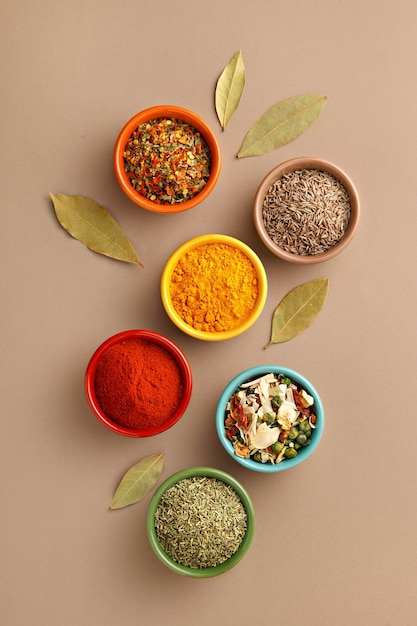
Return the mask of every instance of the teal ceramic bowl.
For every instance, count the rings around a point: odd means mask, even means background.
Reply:
[[[236,376],[231,380],[222,393],[218,402],[216,413],[216,428],[219,439],[224,449],[235,462],[250,470],[263,473],[278,473],[292,468],[304,462],[316,449],[323,435],[325,420],[323,404],[318,393],[312,384],[301,374],[286,367],[274,365],[261,365],[247,369]],[[296,384],[301,386],[314,400],[315,412],[317,419],[315,427],[312,431],[310,444],[299,449],[296,456],[292,458],[286,458],[278,463],[264,463],[248,458],[243,458],[235,454],[233,444],[226,436],[225,426],[226,408],[230,398],[242,384],[256,379],[269,373],[281,374],[289,378]]]
[[[171,570],[181,575],[196,578],[207,578],[216,576],[226,572],[238,564],[247,552],[251,544],[254,534],[255,519],[253,506],[250,497],[242,485],[232,476],[220,470],[207,467],[194,467],[177,472],[165,480],[153,495],[147,513],[147,534],[152,549],[161,562]],[[242,540],[236,552],[226,560],[216,566],[197,568],[190,567],[179,563],[172,559],[164,550],[159,542],[155,526],[155,516],[162,497],[166,491],[181,481],[193,477],[204,477],[213,478],[231,487],[237,495],[244,507],[246,514],[246,530]]]

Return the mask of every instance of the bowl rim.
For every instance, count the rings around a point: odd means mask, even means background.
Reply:
[[[330,260],[343,251],[349,244],[353,238],[358,228],[360,216],[360,201],[356,187],[346,172],[332,162],[317,157],[305,156],[290,158],[279,164],[266,174],[259,186],[255,196],[253,216],[256,229],[260,238],[268,249],[277,257],[288,262],[300,264],[316,264]],[[316,255],[299,255],[288,252],[279,247],[269,236],[265,227],[262,216],[262,207],[265,196],[270,186],[277,180],[285,174],[296,169],[318,169],[330,173],[342,183],[348,193],[351,207],[351,216],[347,229],[339,241],[333,246],[324,252]]]
[[[116,178],[122,190],[130,200],[142,208],[155,213],[170,214],[179,213],[190,209],[198,205],[208,197],[216,185],[221,172],[222,158],[220,146],[215,134],[209,125],[202,117],[190,110],[179,106],[167,104],[149,107],[137,113],[127,121],[120,131],[113,150],[113,167]],[[161,117],[169,117],[183,120],[192,126],[203,135],[209,147],[211,156],[211,167],[209,179],[203,189],[189,200],[179,204],[173,205],[158,204],[138,194],[128,180],[124,170],[123,157],[123,151],[132,132],[142,123]]]
[[[163,269],[160,284],[160,292],[163,305],[168,316],[175,325],[186,334],[194,338],[207,341],[221,341],[233,338],[243,333],[255,323],[263,311],[266,302],[268,289],[268,282],[265,268],[260,258],[252,248],[242,241],[229,235],[213,233],[196,236],[180,245],[169,257]],[[258,279],[258,298],[254,309],[251,314],[242,325],[232,330],[221,332],[198,331],[182,320],[173,307],[171,300],[169,287],[173,271],[181,258],[185,253],[201,245],[211,243],[223,243],[239,249],[249,258],[256,270]]]
[[[325,423],[325,415],[322,401],[319,394],[313,384],[299,372],[284,366],[273,364],[266,364],[248,368],[238,374],[230,380],[220,395],[216,409],[216,429],[220,442],[227,453],[239,464],[249,470],[270,474],[281,472],[293,468],[307,459],[317,447],[322,437]],[[238,457],[234,453],[232,444],[226,437],[224,433],[224,420],[226,404],[231,396],[242,383],[269,373],[282,373],[304,387],[307,392],[314,397],[316,412],[318,418],[317,423],[311,443],[306,447],[295,457],[274,465],[259,463],[250,459]]]
[[[203,466],[195,466],[175,472],[164,481],[153,494],[148,507],[146,520],[147,534],[149,542],[154,553],[169,569],[179,574],[195,578],[206,578],[219,575],[233,568],[246,554],[253,540],[255,527],[255,516],[253,504],[248,492],[238,480],[228,473],[219,469]],[[168,489],[179,481],[194,476],[205,476],[217,479],[232,487],[239,497],[246,511],[247,517],[247,529],[244,537],[237,551],[226,561],[216,566],[199,569],[194,569],[177,563],[164,552],[157,538],[154,525],[154,515],[163,494]]]
[[[148,437],[159,434],[169,429],[181,418],[188,406],[192,393],[193,381],[191,367],[184,353],[172,340],[158,332],[145,329],[133,329],[116,333],[107,339],[95,350],[88,363],[84,378],[84,389],[87,402],[92,412],[99,421],[110,430],[124,436],[139,438]],[[142,339],[153,343],[165,349],[176,361],[180,369],[183,381],[183,394],[177,409],[167,421],[156,427],[145,429],[134,429],[126,427],[115,422],[104,413],[96,397],[94,383],[98,363],[105,351],[111,346],[130,339]]]

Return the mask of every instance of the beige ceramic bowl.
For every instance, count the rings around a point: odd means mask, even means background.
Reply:
[[[331,163],[315,157],[297,157],[284,162],[269,172],[261,182],[256,195],[254,205],[254,220],[256,229],[265,246],[274,254],[281,259],[292,263],[305,264],[313,264],[326,261],[336,256],[349,245],[358,227],[360,208],[359,198],[354,185],[345,172]],[[350,203],[351,213],[347,228],[338,242],[324,252],[312,255],[294,254],[283,249],[272,240],[265,227],[263,216],[263,203],[269,189],[273,184],[285,174],[301,169],[315,169],[329,173],[342,183],[348,194]]]

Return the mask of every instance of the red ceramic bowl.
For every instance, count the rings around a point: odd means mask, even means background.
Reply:
[[[113,155],[113,165],[116,178],[123,192],[136,204],[147,210],[165,214],[183,212],[196,206],[208,197],[214,189],[220,174],[221,166],[221,153],[219,144],[214,133],[208,125],[201,117],[189,110],[181,107],[170,105],[162,105],[149,108],[140,112],[131,118],[121,130],[116,142]],[[148,199],[138,193],[131,184],[125,172],[123,154],[127,143],[131,135],[139,125],[158,118],[174,118],[184,121],[199,131],[206,141],[210,149],[211,161],[210,177],[201,191],[185,202],[173,205],[167,204],[159,204]]]
[[[117,334],[106,340],[94,353],[90,360],[86,370],[84,385],[86,398],[92,412],[103,425],[114,432],[129,437],[146,437],[158,434],[172,427],[183,415],[190,401],[192,390],[192,376],[191,369],[186,357],[179,347],[166,337],[158,333],[147,330],[128,330]],[[121,425],[106,415],[100,404],[96,395],[95,380],[98,363],[108,348],[112,346],[133,339],[140,339],[154,344],[166,350],[168,354],[172,356],[178,365],[182,379],[183,387],[181,397],[176,409],[167,420],[158,426],[143,428],[131,428]]]

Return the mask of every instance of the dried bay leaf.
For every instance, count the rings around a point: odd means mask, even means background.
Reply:
[[[269,109],[255,122],[246,135],[238,154],[238,158],[261,155],[274,150],[292,141],[304,132],[320,114],[328,100],[327,96],[316,94],[309,94],[301,96],[297,96],[275,104]]]
[[[54,195],[50,194],[58,221],[69,234],[93,251],[118,260],[143,266],[131,244],[114,218],[97,202],[85,196],[60,194]]]
[[[164,453],[157,453],[142,460],[133,466],[125,473],[114,494],[110,509],[117,509],[125,507],[138,502],[150,491],[155,484],[162,471],[164,462]]]
[[[215,107],[218,118],[223,130],[224,130],[228,122],[237,108],[244,90],[246,78],[244,63],[241,51],[234,55],[229,63],[224,69],[219,78],[216,85],[215,96]]]
[[[287,293],[275,309],[272,320],[271,335],[269,343],[264,347],[266,348],[275,343],[282,343],[292,339],[312,325],[318,316],[326,301],[329,287],[329,282],[328,278],[322,278],[313,280],[298,286]]]

